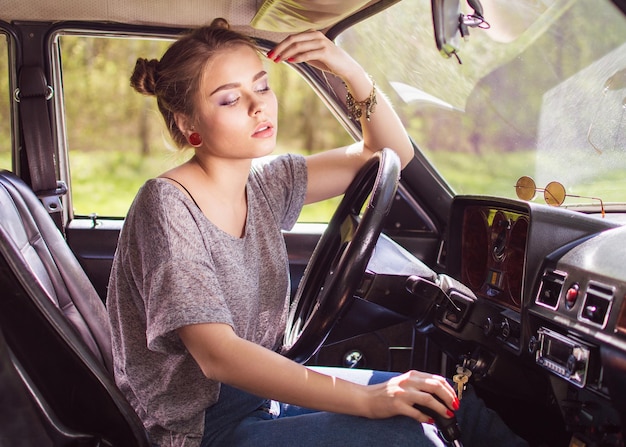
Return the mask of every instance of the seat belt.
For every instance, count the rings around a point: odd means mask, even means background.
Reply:
[[[15,99],[19,104],[23,145],[28,163],[31,187],[53,219],[61,231],[62,229],[62,205],[60,197],[68,191],[65,183],[56,180],[56,168],[54,148],[48,110],[48,102],[53,96],[52,87],[48,85],[45,75],[41,67],[37,66],[23,66],[20,70],[18,80],[18,88],[15,92]]]

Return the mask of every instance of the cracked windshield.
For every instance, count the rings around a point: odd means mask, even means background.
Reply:
[[[547,185],[556,182],[564,188],[563,205],[600,214],[602,206],[626,202],[626,24],[610,2],[581,0],[530,0],[511,2],[507,0],[481,0],[487,29],[469,28],[469,36],[458,40],[458,57],[444,58],[438,51],[433,36],[430,0],[403,1],[389,8],[376,19],[364,22],[339,37],[339,43],[364,65],[391,99],[420,150],[456,194],[492,195],[516,198],[516,181],[525,175],[533,181],[536,194],[523,195],[543,204]],[[473,14],[465,2],[461,1],[463,15]]]

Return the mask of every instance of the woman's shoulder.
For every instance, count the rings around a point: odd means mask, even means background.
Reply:
[[[186,195],[170,181],[164,178],[150,178],[139,189],[132,204],[128,214],[127,219],[135,217],[140,220],[149,219],[155,219],[172,214],[177,216],[182,211],[188,207]]]
[[[287,229],[291,227],[297,218],[304,202],[307,184],[307,171],[305,158],[301,155],[287,154],[264,160],[259,160],[252,171],[250,184],[257,190],[263,193],[258,195],[260,202],[266,203],[272,211],[276,223],[282,228]]]
[[[272,179],[290,177],[288,178],[297,177],[306,173],[306,164],[305,157],[298,154],[288,153],[279,155],[265,157],[257,159],[253,162],[251,172],[253,177]]]
[[[198,222],[204,221],[193,213],[201,213],[187,196],[168,180],[161,178],[154,178],[146,181],[139,190],[124,222],[124,229],[129,237],[137,237],[147,244],[145,248],[151,250],[161,250],[165,247],[170,247],[179,239],[171,237],[184,235],[185,239],[193,240],[192,245],[198,245]]]
[[[180,202],[184,195],[171,179],[163,177],[156,177],[146,180],[145,182],[140,188],[137,193],[136,200],[161,203],[164,201],[170,202],[168,201]]]

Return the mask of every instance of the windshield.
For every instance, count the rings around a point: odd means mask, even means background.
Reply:
[[[491,25],[489,29],[470,28],[468,39],[459,43],[459,59],[442,57],[434,41],[430,0],[404,0],[341,35],[337,42],[363,64],[394,104],[416,144],[456,194],[475,194],[517,198],[515,184],[520,177],[529,176],[535,181],[538,199],[543,197],[545,187],[552,182],[561,182],[567,194],[564,205],[587,204],[599,207],[599,201],[626,203],[626,19],[609,0],[482,0],[485,20]],[[462,0],[465,15],[472,12]]]

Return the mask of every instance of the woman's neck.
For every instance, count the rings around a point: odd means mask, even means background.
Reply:
[[[194,175],[199,183],[203,184],[209,189],[226,204],[235,204],[245,198],[245,190],[251,166],[251,160],[238,160],[214,158],[204,158],[194,155],[189,162],[191,167],[195,168],[196,175]]]
[[[251,164],[251,160],[226,160],[204,159],[194,155],[188,162],[164,174],[164,176],[173,178],[184,185],[208,220],[223,231],[235,237],[244,237],[247,214],[247,203],[246,186]]]

